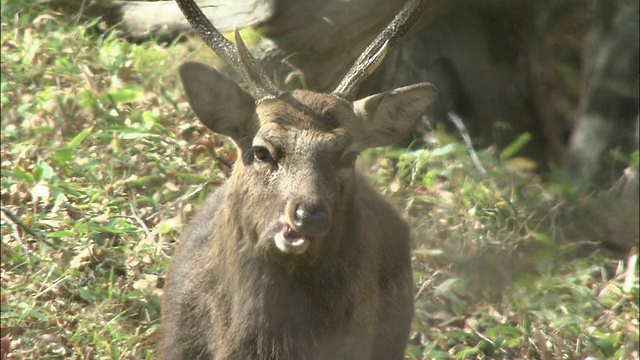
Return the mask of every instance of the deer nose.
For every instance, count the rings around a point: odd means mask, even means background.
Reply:
[[[292,217],[293,224],[297,231],[306,236],[312,237],[321,235],[327,232],[329,228],[329,217],[328,213],[324,207],[320,206],[313,209],[301,203],[296,208]]]

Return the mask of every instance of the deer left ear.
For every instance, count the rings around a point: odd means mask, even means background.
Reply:
[[[421,117],[433,103],[437,96],[437,90],[433,85],[426,83],[420,83],[373,95],[354,102],[354,111],[362,120],[364,138],[360,141],[362,149],[390,145],[402,139],[415,125]]]
[[[180,66],[179,73],[190,105],[203,124],[215,132],[229,137],[240,146],[243,139],[253,137],[256,126],[253,116],[255,108],[255,101],[253,97],[228,78],[212,67],[200,63],[188,62]]]

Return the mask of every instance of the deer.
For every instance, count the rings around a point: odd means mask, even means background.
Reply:
[[[238,149],[238,158],[226,182],[206,198],[182,234],[171,260],[164,287],[158,352],[161,359],[403,359],[409,337],[414,308],[409,226],[395,208],[356,168],[356,158],[365,149],[393,144],[413,128],[436,98],[437,90],[429,83],[414,84],[355,100],[360,85],[379,65],[387,51],[415,22],[426,1],[411,0],[376,39],[366,48],[334,91],[329,94],[300,89],[287,92],[278,89],[249,52],[238,31],[234,31],[235,46],[216,29],[193,1],[177,0],[179,7],[195,31],[214,52],[240,74],[248,91],[215,69],[202,63],[186,62],[178,68],[189,105],[201,122],[214,132],[230,138]]]

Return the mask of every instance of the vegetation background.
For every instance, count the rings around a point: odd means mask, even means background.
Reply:
[[[207,48],[195,39],[165,44],[155,41],[128,43],[116,29],[106,29],[100,20],[54,10],[47,2],[2,0],[1,114],[2,290],[1,295],[2,359],[153,359],[155,334],[158,329],[163,279],[181,228],[203,197],[227,178],[236,155],[233,146],[200,125],[189,108],[177,75],[177,65],[188,59],[213,60]],[[638,213],[637,200],[621,201],[614,191],[595,194],[555,173],[542,179],[533,171],[536,164],[517,155],[527,135],[498,154],[493,148],[478,150],[479,162],[473,162],[462,140],[437,128],[425,133],[426,146],[420,150],[376,149],[363,154],[358,164],[381,190],[393,198],[413,228],[416,313],[406,359],[639,359]],[[638,153],[628,159],[630,168],[638,168]]]

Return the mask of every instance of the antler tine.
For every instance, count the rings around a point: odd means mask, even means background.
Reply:
[[[263,70],[257,63],[256,59],[251,54],[245,44],[238,30],[235,28],[234,33],[236,44],[241,61],[245,65],[244,68],[249,78],[261,85],[261,89],[265,90],[266,94],[259,97],[258,101],[274,98],[281,96],[284,93],[276,87]]]
[[[353,102],[353,100],[362,83],[382,62],[387,53],[389,48],[400,40],[416,22],[419,18],[426,5],[427,0],[410,0],[396,17],[392,21],[374,40],[357,59],[341,82],[332,93],[332,94]]]
[[[284,93],[277,88],[262,69],[258,66],[256,61],[246,47],[237,30],[235,32],[235,36],[238,48],[237,48],[220,33],[203,13],[202,11],[193,0],[175,0],[186,18],[195,31],[216,54],[235,69],[243,78],[247,83],[251,92],[258,101],[270,98],[275,98],[280,96]]]

